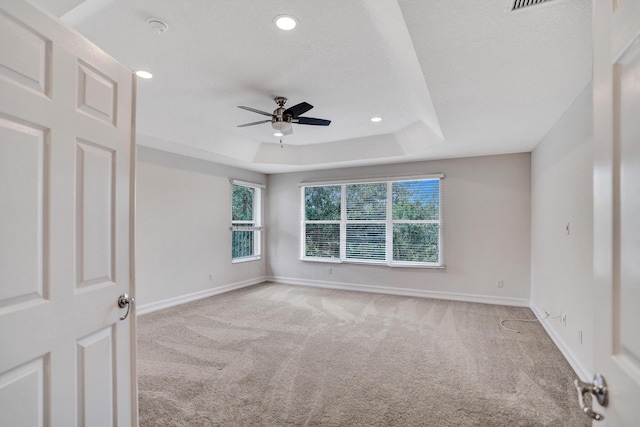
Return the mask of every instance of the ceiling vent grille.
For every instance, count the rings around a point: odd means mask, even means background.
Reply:
[[[512,11],[520,10],[524,8],[550,2],[551,0],[514,0],[513,3]]]

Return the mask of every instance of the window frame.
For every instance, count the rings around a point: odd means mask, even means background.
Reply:
[[[231,260],[233,264],[259,260],[262,258],[263,204],[263,193],[265,189],[265,185],[237,180],[231,180],[230,203],[230,219],[231,225],[230,229],[231,235]],[[233,220],[233,200],[234,186],[240,186],[249,188],[253,190],[252,210],[253,216],[253,220]],[[251,255],[242,257],[233,257],[233,233],[236,231],[249,231],[253,233],[253,250]],[[246,224],[253,224],[248,226]]]
[[[444,174],[430,174],[428,175],[347,180],[300,183],[301,193],[301,218],[300,260],[314,262],[362,264],[395,267],[428,268],[441,269],[445,268],[444,257],[443,185]],[[400,182],[438,180],[438,220],[417,220],[393,219],[393,184]],[[393,260],[393,251],[394,247],[393,236],[395,224],[438,224],[438,262],[422,262]],[[385,220],[347,220],[346,189],[348,185],[361,184],[379,184],[384,182],[387,187],[386,216]],[[346,231],[349,224],[364,224],[385,224],[385,260],[362,259],[346,258]],[[340,220],[306,220],[306,187],[340,186]],[[324,224],[339,224],[340,232],[340,257],[318,257],[306,256],[306,224]]]

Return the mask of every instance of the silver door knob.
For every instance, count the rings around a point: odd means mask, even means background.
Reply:
[[[118,306],[121,308],[127,307],[127,310],[125,314],[121,317],[120,316],[120,320],[124,320],[128,317],[130,310],[131,306],[134,302],[134,298],[130,297],[127,293],[124,293],[118,297]]]
[[[601,374],[596,373],[594,376],[593,383],[586,383],[579,380],[574,380],[574,385],[578,393],[578,398],[580,407],[585,414],[591,418],[598,421],[604,419],[603,415],[595,411],[585,403],[584,396],[590,393],[596,398],[599,404],[605,407],[608,405],[608,391],[606,382],[604,378]]]

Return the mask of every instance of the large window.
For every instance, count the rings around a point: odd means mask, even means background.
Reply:
[[[262,211],[261,200],[261,193],[262,187],[256,184],[243,183],[235,180],[232,185],[232,258],[233,262],[249,261],[260,258],[261,238],[261,215]]]
[[[442,175],[424,178],[401,180],[388,180],[377,182],[314,184],[302,185],[303,211],[302,219],[304,240],[302,250],[302,258],[308,260],[342,262],[359,262],[397,266],[442,266],[441,191],[440,181]]]

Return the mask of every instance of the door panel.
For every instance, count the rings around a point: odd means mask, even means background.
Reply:
[[[12,286],[0,286],[0,307],[5,307],[33,299],[44,298],[45,291],[44,280],[43,244],[44,234],[43,226],[45,185],[44,181],[46,160],[46,134],[44,130],[9,119],[0,117],[0,183],[0,200],[13,202],[4,204],[0,212],[0,236],[14,244],[0,246],[0,283],[12,283]]]
[[[0,13],[0,37],[4,42],[0,48],[0,75],[34,91],[48,95],[51,70],[50,58],[51,41],[32,28],[4,13]]]
[[[619,427],[635,426],[640,418],[638,399],[640,395],[640,334],[638,334],[640,297],[640,217],[640,123],[640,39],[640,3],[636,1],[606,1],[594,0],[594,140],[595,144],[594,183],[594,262],[595,296],[594,319],[595,323],[594,358],[596,371],[604,375],[607,382],[609,399],[607,406],[595,408],[605,416],[603,422],[596,424]]]
[[[4,0],[0,6],[0,209],[0,406],[0,425],[128,426],[137,424],[134,362],[135,312],[124,321],[119,320],[126,310],[117,306],[118,297],[125,292],[132,296],[132,189],[133,155],[132,130],[133,80],[132,73],[76,34],[23,0]]]
[[[112,328],[106,328],[79,340],[77,344],[78,377],[78,426],[113,426],[114,401],[113,396],[113,383],[114,353],[115,349]]]
[[[46,357],[40,357],[5,373],[0,376],[0,400],[3,404],[3,409],[0,413],[0,425],[7,426],[13,425],[20,426],[44,426],[47,418],[45,414],[46,402],[48,391],[48,376],[45,369],[46,363]]]
[[[619,107],[616,136],[619,152],[619,227],[618,231],[619,255],[617,286],[619,290],[617,297],[620,308],[619,333],[614,339],[618,343],[621,356],[626,358],[628,363],[635,366],[636,371],[640,372],[640,342],[637,328],[640,323],[640,310],[638,310],[640,299],[640,228],[638,217],[640,210],[640,128],[640,72],[640,49],[637,43],[626,51],[623,57],[617,62],[614,77],[614,102]]]
[[[77,182],[77,250],[78,288],[114,281],[114,274],[115,270],[112,257],[114,230],[113,204],[115,186],[114,188],[115,151],[101,145],[78,139],[76,152]]]
[[[88,115],[115,126],[116,114],[115,116],[116,108],[115,102],[116,94],[116,83],[110,78],[79,59],[78,64],[78,100],[77,108]]]

